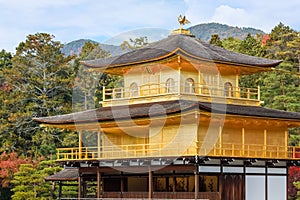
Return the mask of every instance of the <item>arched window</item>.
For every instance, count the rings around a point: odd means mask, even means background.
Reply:
[[[139,96],[139,91],[137,83],[133,82],[130,86],[130,97],[135,97]]]
[[[189,79],[186,79],[185,84],[185,92],[188,93],[195,93],[194,82],[195,81],[191,78],[187,78]]]
[[[224,96],[227,97],[232,97],[233,95],[233,88],[232,83],[228,82],[227,81],[224,85]]]
[[[175,90],[175,84],[174,79],[170,78],[168,80],[167,78],[166,85],[166,93],[173,93]]]

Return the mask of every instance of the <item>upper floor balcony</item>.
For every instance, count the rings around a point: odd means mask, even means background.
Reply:
[[[184,150],[177,147],[183,144],[176,144],[168,145],[163,143],[147,144],[116,145],[106,146],[93,146],[87,147],[65,148],[61,148],[57,149],[57,161],[69,161],[92,160],[102,160],[125,159],[154,158],[170,157],[193,156],[199,155],[202,156],[223,157],[240,158],[252,158],[275,159],[286,159],[290,160],[299,159],[300,155],[300,147],[290,146],[281,146],[257,144],[243,144],[225,143],[221,144],[219,143],[212,146],[208,145],[201,148],[197,147],[197,141]]]
[[[233,87],[230,82],[225,83],[223,87],[219,86],[212,86],[204,84],[195,83],[191,82],[187,82],[183,85],[173,81],[174,82],[168,82],[157,84],[151,83],[138,86],[136,83],[132,83],[130,87],[108,88],[103,87],[103,102],[101,102],[104,107],[109,106],[142,103],[156,102],[170,100],[180,100],[178,99],[190,100],[206,102],[211,102],[232,104],[243,105],[258,106],[260,103],[260,88],[251,88]]]

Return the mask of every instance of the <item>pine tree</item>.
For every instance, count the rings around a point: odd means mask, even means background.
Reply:
[[[74,71],[69,64],[73,57],[65,55],[61,53],[62,44],[58,41],[54,41],[54,36],[44,33],[38,33],[34,35],[28,35],[26,41],[19,44],[15,55],[12,59],[12,67],[1,70],[9,89],[4,95],[5,109],[3,127],[0,132],[6,135],[4,142],[1,144],[3,149],[9,147],[8,151],[15,150],[19,153],[26,155],[33,155],[37,157],[41,155],[45,156],[49,156],[55,152],[55,147],[62,140],[61,133],[54,130],[48,130],[40,128],[39,125],[32,120],[33,117],[41,117],[67,113],[71,111],[72,90],[74,75]]]
[[[14,193],[12,196],[12,200],[27,200],[29,199],[34,200],[51,199],[55,199],[57,196],[57,192],[55,192],[56,187],[52,188],[51,182],[44,182],[44,178],[57,172],[62,169],[56,165],[53,161],[41,161],[36,167],[32,164],[24,164],[20,165],[20,169],[19,172],[15,173],[12,182],[14,186],[12,190]]]

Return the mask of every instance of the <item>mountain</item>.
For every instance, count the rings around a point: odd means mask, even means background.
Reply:
[[[205,24],[200,24],[187,28],[190,30],[192,34],[204,41],[209,42],[211,35],[215,34],[219,35],[221,39],[232,37],[236,38],[243,39],[250,33],[252,35],[260,34],[264,35],[265,34],[263,31],[256,29],[248,27],[249,28],[241,27],[243,28],[238,27],[235,27],[223,24],[215,23],[207,23]]]
[[[264,35],[265,33],[260,30],[248,27],[249,28],[241,27],[243,28],[216,23],[207,23],[203,24],[199,24],[188,28],[191,32],[195,36],[203,41],[208,42],[213,34],[218,34],[221,39],[232,37],[236,38],[243,39],[250,33],[252,35],[260,34]],[[110,52],[112,56],[119,55],[123,53],[122,49],[119,45],[124,41],[128,41],[130,38],[133,39],[140,37],[148,37],[148,42],[152,42],[160,40],[167,37],[170,33],[170,30],[161,29],[155,28],[143,28],[122,33],[108,40],[103,43],[99,43],[101,48],[105,50]],[[98,43],[98,42],[88,39],[78,39],[80,40],[73,41],[64,45],[62,52],[67,55],[74,54],[79,54],[85,42],[89,41],[94,43]]]
[[[80,39],[68,43],[63,46],[62,52],[67,55],[75,54],[77,55],[80,53],[81,49],[84,45],[87,42],[98,43],[98,42],[88,39]],[[123,53],[123,50],[119,47],[121,46],[106,44],[99,43],[101,48],[104,50],[108,51],[113,55],[119,55]]]

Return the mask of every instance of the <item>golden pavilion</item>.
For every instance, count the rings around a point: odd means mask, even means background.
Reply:
[[[78,131],[79,137],[78,147],[61,148],[57,149],[57,161],[65,165],[65,169],[59,173],[48,177],[48,181],[78,181],[78,199],[90,198],[103,199],[199,199],[222,200],[287,199],[287,185],[288,167],[300,164],[296,147],[288,146],[289,128],[300,127],[300,113],[282,111],[261,107],[260,88],[240,88],[239,83],[240,76],[269,71],[282,61],[249,56],[230,51],[202,42],[181,27],[166,38],[141,48],[114,57],[81,62],[85,66],[96,72],[121,76],[125,82],[121,88],[103,88],[103,99],[101,108],[64,115],[33,119],[44,126]]]

